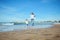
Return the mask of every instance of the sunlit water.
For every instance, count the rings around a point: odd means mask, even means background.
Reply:
[[[0,25],[0,32],[3,32],[16,30],[23,30],[28,28],[26,27],[31,28],[47,28],[52,27],[53,23],[48,23],[44,24],[35,24],[33,27],[30,23],[28,26],[26,24],[18,25]]]

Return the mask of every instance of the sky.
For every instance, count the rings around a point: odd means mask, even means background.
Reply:
[[[56,20],[60,20],[60,0],[0,0],[0,22],[16,22],[16,21],[20,22],[26,20],[24,19],[29,19],[30,18],[30,14],[33,12],[36,16],[36,19],[34,20],[39,21],[43,21]]]

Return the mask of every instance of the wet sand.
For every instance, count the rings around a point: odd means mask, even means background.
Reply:
[[[56,24],[54,25],[52,26],[54,27],[48,28],[36,29],[24,30],[19,31],[19,30],[7,32],[0,32],[0,40],[60,40],[60,24]]]

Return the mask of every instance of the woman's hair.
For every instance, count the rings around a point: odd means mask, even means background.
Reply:
[[[33,11],[31,14],[34,15]]]

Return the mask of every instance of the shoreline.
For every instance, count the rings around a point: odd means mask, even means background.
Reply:
[[[10,31],[10,32],[0,32],[0,40],[48,40],[49,39],[49,40],[55,40],[56,39],[56,40],[60,40],[60,24],[55,24],[55,25],[53,25],[53,27],[50,28],[46,28],[46,29],[30,29],[30,30],[21,30],[20,32],[18,29],[17,31]],[[59,36],[59,37],[56,37],[56,36]],[[56,38],[55,37],[56,37]]]
[[[48,40],[49,39],[49,40],[55,40],[56,39],[56,40],[60,40],[60,24],[53,25],[53,27],[50,28],[46,28],[46,29],[30,29],[30,30],[21,30],[20,32],[18,29],[17,31],[10,31],[10,32],[0,32],[0,40]],[[57,35],[58,37],[56,37]],[[56,38],[55,37],[56,37]]]

